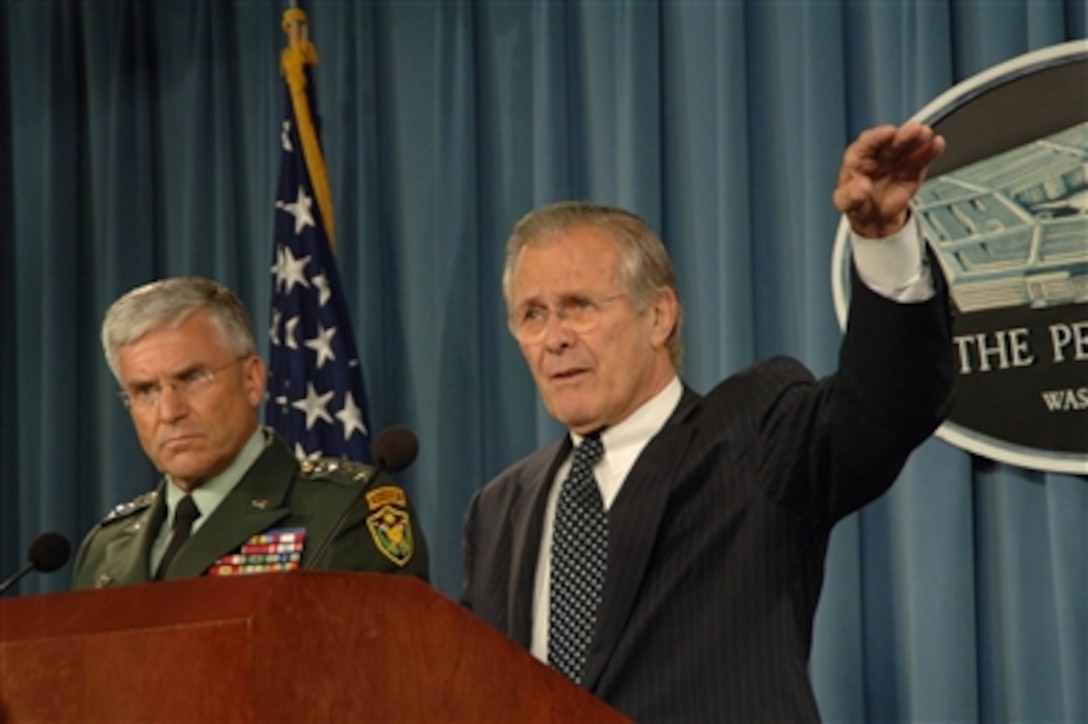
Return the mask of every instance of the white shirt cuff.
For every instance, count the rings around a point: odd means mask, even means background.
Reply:
[[[870,289],[887,298],[899,302],[916,302],[928,300],[934,296],[935,288],[927,257],[924,251],[924,239],[915,216],[913,214],[904,227],[891,236],[880,239],[862,237],[851,230],[849,234],[854,261],[860,278]]]

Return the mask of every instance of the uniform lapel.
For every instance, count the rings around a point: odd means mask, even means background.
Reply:
[[[165,479],[158,486],[153,503],[140,513],[132,516],[117,525],[122,526],[119,533],[105,546],[105,558],[99,575],[94,583],[95,587],[100,587],[148,582],[150,578],[150,548],[166,516],[166,508],[164,492]]]
[[[664,427],[647,445],[640,455],[608,513],[609,559],[603,594],[597,618],[597,628],[581,684],[591,692],[605,667],[628,620],[638,589],[642,583],[663,517],[668,507],[668,499],[676,483],[677,461],[685,456],[695,431],[695,425],[689,424],[700,398],[686,387],[680,403]]]
[[[298,464],[286,449],[274,440],[230,492],[207,520],[179,552],[165,577],[169,579],[200,576],[220,557],[239,548],[247,539],[267,529],[290,514],[285,502]]]
[[[527,463],[521,480],[522,490],[511,510],[508,523],[512,532],[511,570],[508,591],[509,629],[511,638],[527,648],[531,645],[532,608],[535,591],[535,579],[540,551],[543,520],[548,494],[560,463],[568,456],[572,446],[568,435],[544,450]]]

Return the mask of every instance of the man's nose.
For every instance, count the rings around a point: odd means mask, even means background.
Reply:
[[[544,344],[548,350],[558,350],[572,346],[577,336],[569,327],[564,314],[557,312],[548,315],[544,333]]]
[[[167,383],[162,385],[160,392],[158,407],[158,412],[160,419],[168,421],[177,419],[185,414],[188,408],[188,402],[186,393],[173,384]]]

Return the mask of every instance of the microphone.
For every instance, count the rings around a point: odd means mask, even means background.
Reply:
[[[408,427],[401,425],[394,425],[381,432],[375,440],[372,451],[376,464],[367,479],[367,485],[384,472],[396,473],[408,467],[415,459],[418,453],[418,438]],[[361,497],[357,496],[342,512],[332,527],[320,543],[315,554],[306,566],[306,570],[314,570],[342,529]]]
[[[52,572],[60,568],[68,561],[71,550],[71,545],[66,537],[56,532],[46,532],[37,536],[31,544],[28,550],[28,561],[17,573],[0,583],[0,596],[13,585],[30,572],[36,570],[46,573]]]
[[[376,439],[373,449],[373,454],[377,463],[375,470],[371,477],[376,477],[378,473],[384,470],[393,473],[399,472],[413,463],[418,453],[418,440],[416,436],[408,427],[401,425],[395,425],[384,430]]]

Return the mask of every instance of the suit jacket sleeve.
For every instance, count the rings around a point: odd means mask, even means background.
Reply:
[[[829,525],[882,494],[894,481],[911,451],[931,434],[949,412],[954,371],[950,309],[945,281],[931,258],[937,292],[929,301],[899,304],[871,291],[853,272],[852,295],[848,322],[836,374],[817,383],[799,379],[786,386],[760,422],[760,476],[773,498],[808,517],[813,524]]]

